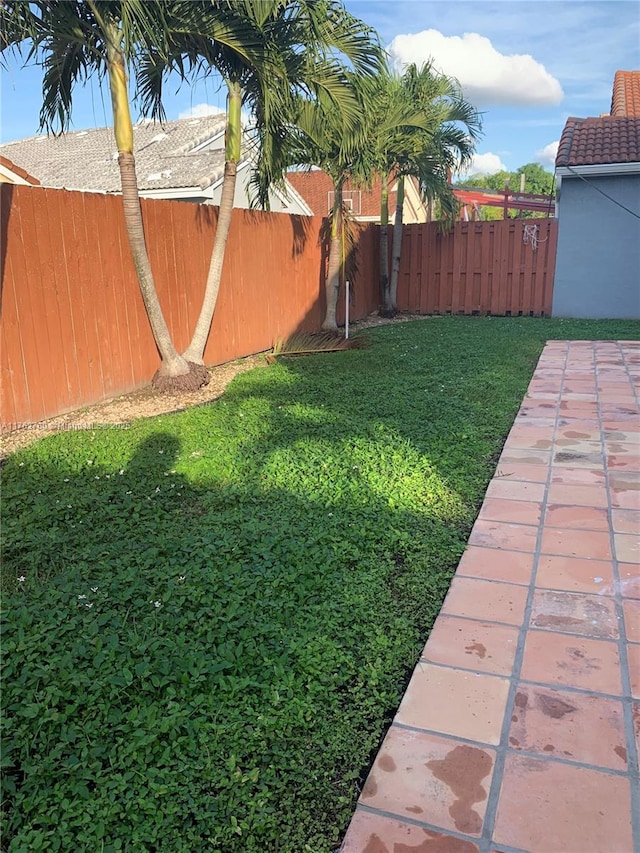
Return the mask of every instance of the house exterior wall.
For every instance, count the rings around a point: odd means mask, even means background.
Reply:
[[[636,214],[640,214],[640,166],[639,173],[630,175],[588,176],[588,184],[579,177],[563,177],[560,192],[558,246],[552,310],[553,316],[579,318],[627,318],[640,319],[640,220],[601,194],[606,194]]]
[[[248,209],[250,205],[248,193],[252,170],[250,166],[241,166],[237,173],[234,201],[234,208]],[[308,215],[308,210],[303,208],[291,193],[286,203],[282,197],[271,189],[269,195],[271,212],[283,212],[295,215]],[[222,184],[213,189],[208,203],[219,206],[222,192]]]
[[[169,199],[178,201],[219,206],[222,193],[222,181],[213,186],[209,186],[203,189],[194,187],[190,188],[167,188],[159,190],[143,190],[139,193],[141,198]],[[309,209],[303,205],[294,193],[290,193],[288,200],[281,193],[277,193],[272,189],[269,194],[271,212],[282,212],[294,215],[309,215]],[[250,205],[247,192],[251,175],[251,170],[250,166],[241,165],[237,173],[236,184],[234,196],[234,208],[248,209]]]

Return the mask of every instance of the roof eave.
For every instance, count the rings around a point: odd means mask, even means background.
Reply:
[[[561,166],[556,166],[556,175],[562,177],[569,177],[577,175],[589,176],[590,175],[613,175],[640,174],[640,162],[636,161],[634,162],[612,163],[607,163],[583,165],[573,165],[569,164]]]

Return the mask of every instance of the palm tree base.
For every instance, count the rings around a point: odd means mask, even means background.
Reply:
[[[154,376],[151,383],[154,390],[160,393],[172,394],[176,394],[195,391],[209,383],[209,373],[204,365],[188,361],[189,371],[181,375],[171,375],[161,367]]]

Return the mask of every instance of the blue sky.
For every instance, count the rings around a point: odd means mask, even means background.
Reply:
[[[513,169],[527,162],[538,161],[550,169],[561,132],[567,116],[595,116],[609,111],[613,76],[617,69],[633,70],[640,67],[640,20],[638,0],[600,0],[586,3],[579,0],[501,0],[448,0],[346,0],[348,9],[378,30],[396,68],[409,61],[421,62],[432,56],[437,68],[459,79],[466,95],[483,113],[484,134],[477,148],[476,171],[494,171],[502,167]],[[38,128],[42,76],[39,68],[21,69],[18,61],[9,59],[9,69],[1,71],[0,136],[3,142],[34,135]],[[169,119],[224,106],[224,93],[211,80],[193,86],[167,90],[166,108]],[[109,93],[92,84],[74,94],[73,127],[77,129],[111,124]]]

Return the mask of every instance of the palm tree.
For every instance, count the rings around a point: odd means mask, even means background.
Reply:
[[[27,62],[33,59],[44,66],[43,102],[40,114],[40,127],[50,132],[63,132],[69,128],[75,87],[94,75],[109,82],[122,191],[126,230],[143,300],[162,363],[152,383],[161,390],[192,390],[208,382],[208,374],[201,364],[193,363],[178,353],[172,341],[157,294],[145,241],[136,176],[128,79],[128,68],[133,67],[141,91],[153,84],[152,75],[159,61],[170,61],[169,49],[173,41],[171,22],[180,22],[181,31],[201,22],[194,14],[194,6],[188,2],[146,3],[141,0],[85,0],[35,0],[6,0],[0,9],[2,29],[2,49],[28,50]],[[218,4],[211,4],[207,21],[209,38],[240,54],[245,54],[246,33],[228,15],[216,14]]]
[[[253,37],[244,55],[233,49],[219,48],[205,38],[194,37],[192,32],[184,32],[184,38],[174,38],[174,60],[161,67],[157,88],[146,92],[149,105],[161,98],[162,75],[171,70],[182,72],[185,57],[190,71],[220,74],[228,90],[224,178],[216,231],[202,308],[191,341],[183,356],[191,362],[202,363],[218,297],[227,240],[231,222],[237,170],[242,151],[241,109],[248,109],[253,115],[256,165],[254,202],[268,208],[268,187],[282,182],[287,163],[282,153],[288,148],[287,137],[295,123],[295,111],[302,100],[330,102],[334,110],[341,112],[346,123],[354,124],[358,118],[358,104],[347,78],[344,62],[348,62],[354,73],[367,76],[378,71],[383,66],[383,54],[373,30],[348,12],[340,0],[263,0],[259,3],[242,0],[227,0],[227,9]]]
[[[390,95],[397,100],[402,100],[421,111],[425,123],[424,127],[399,128],[394,134],[378,135],[381,167],[397,181],[397,200],[394,224],[392,268],[390,281],[388,275],[388,204],[384,192],[381,201],[381,242],[380,246],[381,286],[383,293],[383,316],[393,316],[397,311],[397,291],[402,245],[404,190],[405,178],[410,177],[417,179],[421,195],[429,204],[439,200],[444,221],[450,225],[455,218],[457,205],[449,183],[449,176],[454,169],[469,162],[474,150],[481,126],[480,116],[474,107],[464,100],[459,84],[451,78],[435,72],[431,64],[427,63],[419,69],[413,64],[408,67],[401,78],[395,78],[390,85]]]
[[[260,4],[244,0],[206,0],[154,3],[137,0],[36,0],[7,0],[0,7],[3,48],[21,49],[27,44],[28,58],[40,61],[44,68],[41,128],[64,132],[70,124],[74,86],[94,75],[109,80],[128,237],[144,303],[162,362],[152,382],[158,390],[191,390],[209,381],[202,358],[214,311],[231,214],[241,141],[240,110],[243,101],[256,110],[260,142],[269,144],[291,120],[292,91],[324,92],[350,114],[354,109],[340,63],[331,52],[341,50],[350,61],[365,70],[375,65],[380,50],[372,40],[372,31],[345,12],[338,0],[264,0]],[[133,68],[142,114],[163,119],[162,89],[166,74],[174,69],[184,81],[197,72],[221,72],[229,91],[224,186],[214,249],[202,309],[193,338],[183,356],[176,351],[159,302],[146,248],[137,187],[127,70]],[[277,167],[268,164],[268,149],[259,154],[263,176],[277,177]]]
[[[341,111],[332,102],[319,100],[313,103],[306,101],[300,102],[297,119],[300,133],[292,139],[293,144],[290,153],[290,165],[319,167],[330,176],[333,186],[333,200],[329,217],[329,243],[328,264],[325,282],[325,317],[321,328],[326,331],[337,331],[336,311],[342,271],[346,255],[345,240],[345,217],[343,193],[345,183],[350,180],[356,183],[366,183],[371,176],[371,170],[367,161],[365,112],[370,108],[373,84],[352,73],[348,78],[359,106],[359,119],[354,123],[347,123]]]
[[[373,79],[353,74],[349,78],[359,105],[357,123],[347,123],[339,110],[330,102],[320,100],[302,105],[297,120],[300,131],[290,153],[291,165],[318,166],[330,176],[335,191],[330,216],[330,241],[328,266],[325,284],[326,312],[322,328],[327,331],[337,331],[336,312],[339,289],[347,256],[345,210],[343,195],[345,185],[348,181],[357,186],[370,186],[375,176],[382,173],[386,162],[382,156],[383,145],[382,141],[420,131],[424,136],[429,130],[428,118],[405,97],[399,97],[401,84],[383,67]],[[385,188],[386,174],[382,180]]]

